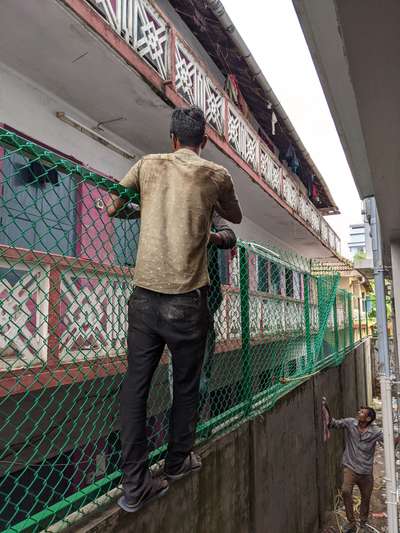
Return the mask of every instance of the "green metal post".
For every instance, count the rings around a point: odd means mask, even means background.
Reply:
[[[368,295],[365,300],[365,307],[366,325],[366,335],[367,337],[369,336],[369,332],[368,315],[369,300]]]
[[[317,288],[318,310],[318,332],[314,340],[314,348],[315,360],[319,360],[319,353],[320,351],[317,346],[318,345],[319,337],[322,327],[322,317],[324,304],[323,299],[323,280],[319,275],[316,280],[317,284]]]
[[[337,297],[335,297],[333,308],[334,329],[334,331],[335,347],[336,357],[338,357],[339,351],[339,334],[338,325],[337,304]]]
[[[361,311],[361,300],[362,299],[358,298],[358,310],[359,328],[359,338],[360,342],[362,338],[362,328]]]
[[[349,321],[346,316],[347,314],[347,310],[348,308],[346,300],[347,296],[345,295],[347,294],[344,290],[342,294],[343,298],[343,350],[348,347],[347,338],[347,333]]]
[[[253,391],[252,390],[251,346],[250,345],[250,312],[249,289],[249,273],[248,254],[246,249],[240,245],[239,250],[240,284],[241,323],[242,365],[242,399],[245,403],[244,411],[244,415],[247,416],[251,409]]]
[[[311,367],[313,363],[313,354],[311,338],[310,310],[310,276],[307,272],[304,276],[304,306],[305,328],[306,343],[307,357],[307,367]]]
[[[354,344],[354,329],[353,320],[352,299],[352,294],[348,292],[348,305],[349,325],[349,335],[350,333],[349,341],[349,345],[352,347]]]

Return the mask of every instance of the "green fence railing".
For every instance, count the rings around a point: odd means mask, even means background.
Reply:
[[[108,493],[120,483],[120,447],[118,433],[118,392],[126,366],[126,304],[132,290],[132,272],[135,262],[140,220],[109,219],[104,208],[112,191],[135,203],[139,198],[118,184],[9,131],[0,128],[0,299],[0,529],[6,531],[42,531],[58,521],[68,527],[73,512],[85,513],[85,505]],[[283,394],[324,367],[340,363],[349,347],[354,343],[353,312],[349,295],[338,288],[339,274],[314,276],[310,268],[310,261],[271,246],[239,241],[236,250],[215,252],[209,275],[220,279],[221,288],[210,305],[214,312],[214,333],[210,337],[203,378],[198,436],[201,440],[229,430],[258,413],[270,409]],[[171,398],[171,375],[167,349],[153,379],[148,409],[148,430],[152,461],[159,461],[164,455]],[[355,341],[363,337],[360,312],[354,323],[359,328]]]

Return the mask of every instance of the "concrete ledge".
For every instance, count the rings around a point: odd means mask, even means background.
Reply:
[[[275,405],[274,409],[240,425],[237,429],[208,443],[199,450],[203,460],[203,467],[201,471],[172,485],[167,495],[135,514],[124,513],[115,504],[101,508],[67,531],[78,533],[113,532],[162,533],[317,533],[327,512],[332,508],[335,494],[341,480],[341,456],[343,448],[343,437],[340,431],[333,433],[329,442],[324,442],[321,415],[321,397],[326,396],[336,417],[353,416],[357,406],[365,400],[365,343],[348,355],[341,367],[326,369],[290,392]]]

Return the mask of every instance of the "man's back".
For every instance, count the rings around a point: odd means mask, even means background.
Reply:
[[[141,227],[138,252],[135,271],[135,285],[155,291],[168,294],[185,293],[208,284],[207,261],[206,249],[210,231],[212,214],[215,207],[226,200],[228,209],[235,199],[230,176],[224,168],[203,159],[190,149],[181,149],[173,153],[149,155],[138,162],[121,182],[124,186],[133,187],[139,191],[141,200]]]

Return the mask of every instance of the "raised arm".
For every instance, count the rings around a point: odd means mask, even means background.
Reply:
[[[110,202],[107,206],[107,213],[110,217],[123,218],[140,218],[140,210],[138,216],[136,216],[135,211],[132,207],[129,207],[129,201],[114,194],[110,194],[111,198]],[[121,185],[139,192],[140,188],[139,177],[142,160],[140,160],[134,165],[120,182]]]
[[[347,418],[341,419],[336,419],[331,416],[331,413],[326,397],[322,397],[322,406],[326,414],[326,417],[329,417],[328,428],[331,429],[342,429],[346,428],[348,424],[351,419]]]
[[[242,213],[240,205],[235,192],[231,177],[227,171],[224,171],[220,179],[218,201],[215,208],[216,212],[223,218],[232,223],[239,224],[242,220]]]
[[[236,236],[234,232],[227,222],[221,217],[218,213],[214,212],[212,220],[212,224],[214,228],[210,235],[210,243],[214,244],[217,248],[224,249],[229,249],[233,248],[236,244]]]
[[[332,429],[345,429],[351,419],[346,418],[342,419],[336,419],[332,417],[330,420],[329,424],[329,428]]]

